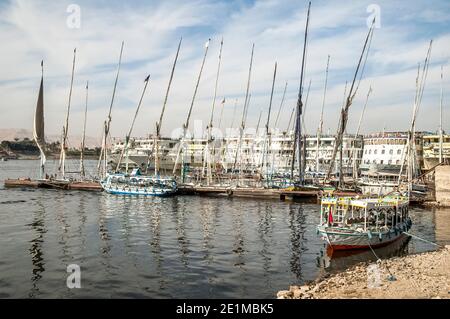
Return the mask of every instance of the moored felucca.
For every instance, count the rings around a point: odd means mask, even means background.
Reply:
[[[171,195],[177,192],[177,186],[172,179],[160,179],[159,177],[149,176],[142,176],[139,168],[132,171],[131,174],[128,174],[128,153],[130,140],[136,119],[137,119],[142,102],[149,83],[150,75],[148,75],[144,81],[144,87],[129,131],[125,138],[125,143],[120,155],[115,172],[107,173],[105,178],[101,182],[101,186],[106,192],[111,194],[130,195],[159,196],[166,196]],[[125,172],[121,173],[119,172],[124,155],[125,157]]]
[[[30,178],[6,179],[4,183],[5,187],[39,187],[40,183],[44,183],[48,180],[45,175],[45,165],[46,161],[45,146],[45,132],[44,109],[44,63],[45,62],[41,61],[41,78],[40,85],[33,123],[33,138],[39,150],[40,154],[39,175],[39,179],[33,180]]]

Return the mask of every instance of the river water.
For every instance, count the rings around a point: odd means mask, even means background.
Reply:
[[[282,201],[181,196],[166,198],[141,198],[77,191],[4,189],[3,179],[37,175],[38,161],[0,161],[0,298],[274,298],[277,291],[285,289],[292,284],[300,284],[326,273],[340,270],[360,261],[375,258],[372,253],[365,252],[354,255],[329,259],[315,228],[319,220],[318,205]],[[450,210],[423,208],[412,208],[411,215],[414,223],[411,233],[440,244],[450,244]],[[412,238],[393,247],[375,250],[382,257],[433,250],[435,246]],[[67,267],[70,263],[81,267],[81,289],[67,289]],[[56,163],[49,161],[50,172],[54,171]],[[86,164],[91,168],[96,164],[92,161]]]

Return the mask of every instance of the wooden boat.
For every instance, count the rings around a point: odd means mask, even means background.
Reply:
[[[335,250],[366,249],[385,246],[405,236],[404,232],[408,231],[412,225],[408,210],[409,202],[407,198],[402,196],[387,196],[389,197],[371,198],[331,197],[324,197],[321,201],[321,210],[320,223],[317,228],[318,233],[322,235],[323,239]]]
[[[106,179],[101,181],[101,185],[104,191],[111,194],[122,195],[160,196],[167,196],[174,195],[178,190],[176,181],[174,179],[164,178],[159,178],[152,176],[141,176],[139,169],[135,169],[130,175],[120,173],[110,174],[107,175]]]

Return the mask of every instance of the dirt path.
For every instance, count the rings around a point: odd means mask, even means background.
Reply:
[[[280,299],[328,299],[351,298],[369,298],[373,299],[394,298],[450,298],[450,244],[437,251],[401,257],[397,257],[370,264],[360,264],[353,267],[344,272],[330,276],[304,286],[291,286],[288,291],[281,291],[276,295]],[[394,280],[390,278],[390,273],[394,276]]]

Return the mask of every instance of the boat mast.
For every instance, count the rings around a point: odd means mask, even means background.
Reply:
[[[45,146],[45,141],[44,118],[44,97],[43,76],[44,72],[43,65],[43,59],[41,62],[41,79],[39,93],[34,117],[33,130],[33,137],[36,144],[39,149],[40,153],[40,179],[44,179],[45,170],[45,166],[46,158],[44,150]]]
[[[239,138],[234,161],[233,168],[233,172],[236,168],[238,155],[238,153],[240,153],[243,135],[245,127],[245,123],[249,101],[250,100],[249,93],[251,78],[252,69],[254,53],[254,49],[255,45],[253,43],[252,47],[251,56],[248,75],[244,105],[243,109],[242,118],[239,135]],[[240,170],[242,170],[242,165],[240,165]]]
[[[355,182],[358,177],[357,156],[357,152],[355,149],[356,140],[357,140],[360,130],[362,122],[368,102],[370,94],[372,93],[372,87],[370,86],[367,94],[365,103],[363,107],[363,109],[360,116],[356,132],[354,137],[353,144],[352,153],[353,153],[351,157],[353,161],[353,178]]]
[[[321,114],[317,133],[316,154],[316,158],[315,162],[316,166],[316,172],[319,172],[319,149],[321,138],[321,137],[323,130],[323,119],[324,109],[326,98],[327,87],[329,70],[330,56],[329,54],[328,56],[326,70],[326,74],[325,81],[323,98],[321,110]]]
[[[306,111],[308,104],[309,96],[312,80],[310,80],[308,86],[305,102],[303,106],[302,115],[302,125],[303,135],[305,135],[307,134],[305,118]]]
[[[271,136],[269,128],[272,105],[274,89],[276,79],[277,69],[277,62],[275,62],[273,78],[272,86],[269,105],[268,113],[265,128],[265,132],[264,149],[263,153],[264,159],[263,165],[265,169],[266,177],[266,184],[268,185],[269,180],[268,163],[268,158],[269,152],[274,150],[271,150]]]
[[[80,173],[83,179],[85,176],[84,157],[85,141],[86,123],[87,119],[88,99],[89,82],[87,80],[86,87],[85,106],[84,122],[83,127],[83,132],[81,144],[80,163]]]
[[[418,112],[422,99],[429,67],[432,45],[433,41],[431,39],[428,50],[426,58],[424,63],[416,97],[415,102],[412,121],[411,129],[409,134],[408,165],[408,178],[409,196],[412,189],[412,183],[415,173],[415,164],[416,160],[415,156],[416,150],[416,130],[415,126]]]
[[[155,162],[155,176],[158,177],[160,176],[160,170],[159,147],[159,142],[161,139],[161,128],[164,114],[167,103],[170,90],[174,74],[175,69],[177,62],[182,41],[182,37],[180,39],[175,58],[172,68],[170,77],[164,101],[159,120],[156,124],[156,138],[154,142],[155,148],[154,156]]]
[[[221,125],[223,116],[223,113],[225,105],[226,100],[225,97],[224,97],[221,103],[221,111],[219,119],[218,126],[219,130],[221,129]]]
[[[60,171],[62,175],[62,179],[66,178],[65,177],[65,161],[66,157],[67,141],[68,132],[69,116],[71,103],[72,91],[73,87],[74,73],[76,58],[76,48],[74,49],[71,79],[69,95],[67,111],[66,116],[65,124],[63,127],[61,150],[60,157],[59,166],[58,170]]]
[[[223,37],[221,40],[219,53],[218,60],[218,64],[215,83],[214,93],[211,112],[209,124],[207,128],[208,131],[207,142],[205,149],[205,154],[204,163],[206,164],[207,174],[207,185],[209,186],[212,180],[212,171],[211,151],[215,152],[210,149],[212,142],[212,132],[215,106],[217,95],[218,84],[220,72],[222,55],[223,43]],[[203,176],[205,172],[205,166],[203,169]]]
[[[302,148],[302,134],[301,121],[303,105],[302,97],[303,93],[303,82],[305,70],[306,56],[307,41],[309,25],[310,15],[311,2],[309,2],[307,16],[304,38],[303,54],[302,59],[301,71],[300,78],[300,84],[298,97],[296,111],[295,132],[294,139],[293,156],[291,166],[291,180],[294,181],[294,169],[296,156],[297,155],[297,160],[299,178],[299,182],[302,186],[304,183],[304,179],[302,167],[303,165],[301,156]],[[296,154],[296,148],[298,153]]]
[[[110,130],[111,118],[111,113],[115,97],[118,80],[121,66],[122,56],[124,45],[124,41],[122,41],[117,70],[113,90],[111,101],[109,109],[108,116],[105,122],[104,121],[103,136],[102,147],[97,168],[99,173],[102,167],[102,177],[105,177],[107,173],[107,165],[108,161],[107,156],[107,139],[109,135]]]
[[[120,155],[120,157],[117,164],[116,171],[117,172],[119,172],[120,166],[124,155],[125,153],[126,161],[125,166],[126,164],[125,174],[129,173],[128,172],[128,166],[129,162],[128,157],[128,146],[129,142],[136,119],[142,103],[142,101],[148,85],[150,77],[150,75],[149,75],[145,78],[144,83],[145,83],[136,111],[129,131],[125,138],[125,144]]]
[[[442,118],[443,104],[443,66],[441,66],[441,79],[440,98],[440,119],[439,138],[439,163],[442,164],[443,162],[443,125],[442,121],[443,117]]]
[[[263,112],[263,109],[261,108],[258,119],[256,129],[256,135],[258,135],[258,133],[259,129],[262,116]]]
[[[343,139],[343,135],[346,129],[347,122],[348,118],[348,113],[349,109],[358,90],[360,81],[362,77],[370,46],[374,30],[375,24],[375,17],[374,19],[368,33],[361,53],[351,86],[345,103],[342,108],[341,113],[338,130],[333,151],[331,160],[326,179],[329,180],[331,173],[332,168],[335,161],[338,149],[342,149]],[[355,85],[362,63],[363,59],[366,54],[366,58],[362,67],[362,72],[361,72],[358,84],[355,89]],[[342,164],[340,164],[339,187],[343,187],[342,168]]]
[[[286,81],[282,97],[282,100],[281,100],[277,115],[275,120],[274,127],[276,129],[278,124],[280,115],[284,105],[286,93],[288,85],[288,82]]]
[[[208,39],[205,45],[205,50],[201,66],[194,91],[186,121],[183,125],[183,133],[179,148],[177,154],[175,164],[173,170],[173,175],[175,175],[177,166],[179,162],[179,158],[182,150],[185,146],[186,142],[185,141],[186,136],[189,125],[190,118],[195,100],[198,89],[199,84],[204,66],[208,51],[211,39]],[[182,180],[184,183],[184,160],[185,152],[183,152],[181,168],[181,174]]]

